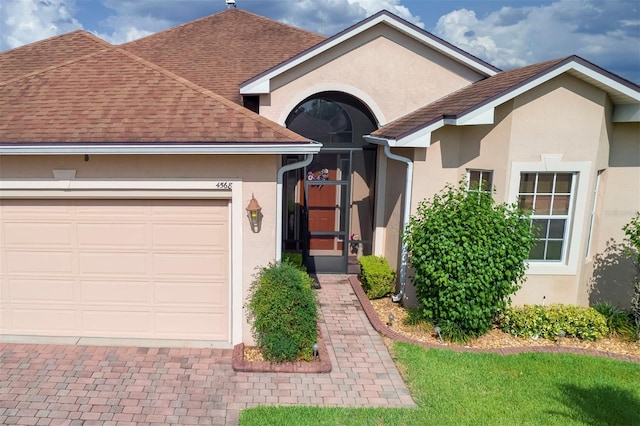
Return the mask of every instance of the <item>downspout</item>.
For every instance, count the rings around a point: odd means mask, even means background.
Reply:
[[[278,170],[277,181],[276,204],[276,215],[277,219],[276,224],[276,247],[275,258],[276,262],[280,262],[282,255],[282,233],[283,211],[283,184],[284,174],[289,171],[305,167],[312,162],[314,154],[307,154],[306,158],[301,161],[283,166]]]
[[[384,144],[384,153],[388,158],[405,163],[407,167],[406,170],[406,177],[404,197],[403,215],[402,220],[402,232],[405,231],[409,223],[411,203],[412,193],[413,167],[413,162],[408,158],[391,153],[389,143]],[[407,278],[408,251],[406,243],[403,238],[401,250],[401,259],[399,273],[399,281],[400,285],[399,292],[392,296],[392,301],[397,303],[401,301],[405,293],[406,282]]]

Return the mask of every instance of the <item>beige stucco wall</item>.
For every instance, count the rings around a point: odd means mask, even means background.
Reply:
[[[540,303],[545,296],[547,303],[567,303],[584,305],[588,303],[581,295],[588,284],[582,280],[588,241],[597,171],[605,167],[608,161],[611,105],[605,92],[569,75],[562,75],[520,96],[515,99],[509,151],[509,162],[541,162],[541,155],[557,155],[561,163],[568,163],[568,170],[576,172],[581,162],[588,168],[578,176],[574,196],[574,208],[568,246],[567,265],[572,263],[571,257],[575,258],[573,270],[554,273],[539,272],[536,264],[530,264],[528,279],[522,290],[515,295],[514,302],[518,304],[529,303]]]
[[[333,90],[351,94],[366,104],[375,115],[380,124],[385,124],[462,87],[480,79],[480,75],[452,60],[385,25],[379,25],[279,76],[272,81],[271,94],[261,96],[260,114],[282,125],[293,108],[307,97],[320,92]]]
[[[262,208],[263,220],[261,232],[256,234],[251,232],[246,216],[231,219],[232,226],[240,220],[243,232],[242,265],[243,304],[256,267],[267,264],[275,258],[276,192],[277,155],[220,155],[216,156],[126,155],[91,155],[87,163],[80,154],[76,156],[10,156],[0,157],[0,179],[53,178],[52,169],[69,169],[76,170],[76,179],[195,179],[242,179],[242,212],[254,193]],[[250,330],[243,313],[243,340],[248,343],[252,342]]]
[[[597,153],[608,152],[599,147],[606,132],[606,108],[610,108],[605,92],[569,75],[562,75],[523,94],[514,99],[512,124],[511,128],[510,161],[532,161],[540,159],[540,154],[563,154],[562,161],[598,161]],[[602,165],[606,164],[606,158],[599,160]]]
[[[495,113],[495,124],[457,127],[447,126],[432,133],[431,145],[423,156],[417,151],[415,156],[412,213],[420,200],[431,197],[448,183],[455,183],[466,174],[467,169],[493,170],[497,202],[514,202],[517,195],[518,165],[537,163],[540,168],[532,171],[545,171],[541,155],[554,156],[570,170],[581,170],[576,189],[575,208],[572,223],[570,253],[576,261],[572,272],[567,268],[546,272],[544,268],[530,267],[527,282],[513,299],[516,304],[541,303],[544,295],[547,303],[588,303],[588,280],[585,274],[588,261],[586,254],[597,171],[606,168],[606,184],[601,183],[602,211],[624,212],[619,218],[605,213],[598,216],[596,226],[602,235],[594,245],[595,251],[604,249],[605,235],[621,235],[619,229],[639,207],[637,199],[640,194],[640,173],[637,162],[624,167],[609,167],[609,156],[619,162],[629,162],[629,157],[638,158],[638,124],[611,124],[610,118],[612,107],[605,92],[569,75],[562,75],[497,107]],[[395,229],[387,228],[386,241],[397,236]]]
[[[591,304],[601,301],[609,301],[627,309],[630,305],[632,294],[632,284],[635,271],[630,258],[623,251],[624,234],[622,227],[630,221],[640,209],[640,123],[615,123],[612,127],[612,141],[610,145],[609,163],[603,170],[600,181],[596,205],[592,241],[581,281],[587,283],[579,297]]]

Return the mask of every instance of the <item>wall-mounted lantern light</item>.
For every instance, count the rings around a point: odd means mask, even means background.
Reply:
[[[261,212],[262,209],[258,202],[252,193],[252,197],[246,209],[247,211],[247,216],[249,220],[250,226],[253,233],[259,233],[261,228],[263,214]]]

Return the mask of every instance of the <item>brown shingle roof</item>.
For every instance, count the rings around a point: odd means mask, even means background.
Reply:
[[[492,100],[522,85],[528,81],[564,62],[572,57],[552,60],[515,69],[501,72],[493,76],[474,83],[388,124],[372,133],[373,136],[388,139],[399,139],[445,118],[455,118]]]
[[[238,9],[228,9],[222,12],[122,45],[121,47],[149,61],[157,64],[197,84],[223,96],[237,103],[241,102],[239,87],[240,83],[278,64],[324,40],[323,36],[299,29]]]
[[[0,82],[4,82],[30,73],[39,71],[52,66],[56,66],[83,56],[113,47],[109,43],[91,34],[81,30],[71,32],[33,43],[8,51],[0,53]]]
[[[67,63],[0,84],[0,143],[126,143],[130,142],[153,143],[185,142],[200,143],[310,143],[306,139],[222,97],[181,78],[122,49],[113,47],[108,50],[89,55]]]

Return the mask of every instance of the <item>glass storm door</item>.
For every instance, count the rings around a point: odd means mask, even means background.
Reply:
[[[304,185],[306,224],[306,262],[309,272],[324,272],[345,273],[347,269],[347,253],[349,238],[348,231],[350,204],[350,169],[351,155],[350,151],[334,153],[320,153],[311,165],[306,168]]]

